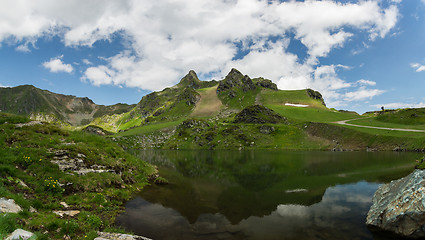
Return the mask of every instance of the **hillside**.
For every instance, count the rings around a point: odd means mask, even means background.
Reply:
[[[108,139],[78,131],[70,132],[47,123],[31,122],[27,118],[10,114],[0,113],[0,194],[2,198],[11,199],[23,210],[18,213],[0,214],[0,240],[4,238],[18,227],[35,233],[39,239],[93,239],[98,236],[97,232],[106,229],[114,231],[123,231],[114,228],[114,219],[119,212],[123,210],[123,204],[135,193],[148,183],[148,178],[156,176],[154,167],[137,159]]]
[[[33,119],[64,122],[73,125],[80,125],[87,124],[95,118],[101,116],[127,112],[135,106],[124,104],[118,104],[110,106],[96,105],[93,101],[88,98],[81,98],[69,95],[56,94],[46,90],[42,90],[30,85],[24,85],[11,88],[0,88],[0,111],[10,113],[31,117]]]

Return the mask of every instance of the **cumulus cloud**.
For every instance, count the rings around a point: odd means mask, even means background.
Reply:
[[[361,85],[365,85],[374,86],[376,85],[376,82],[368,80],[360,79],[362,80],[358,80],[357,83]]]
[[[374,89],[367,89],[363,87],[361,87],[357,90],[352,92],[348,92],[344,94],[344,100],[349,101],[358,101],[368,99],[370,99],[385,92],[384,90]]]
[[[410,66],[415,69],[416,72],[420,72],[425,71],[425,66],[418,63],[411,63]]]
[[[73,71],[73,68],[71,64],[66,64],[62,61],[63,55],[62,55],[55,58],[51,58],[50,61],[47,61],[43,63],[43,65],[45,68],[50,70],[50,72],[55,72],[55,73],[59,72],[63,72],[70,73]]]
[[[287,1],[243,0],[222,1],[200,0],[196,1],[182,0],[151,1],[147,0],[122,0],[64,1],[45,0],[39,1],[17,0],[4,3],[0,15],[0,41],[11,39],[18,44],[36,39],[42,36],[60,36],[66,46],[91,46],[98,40],[109,40],[117,33],[128,42],[128,49],[112,57],[106,59],[106,63],[96,66],[88,66],[81,79],[96,85],[109,84],[152,90],[157,90],[175,83],[191,69],[196,70],[200,76],[224,76],[233,66],[252,76],[263,76],[275,81],[281,89],[298,89],[310,87],[324,92],[326,98],[344,97],[340,91],[352,84],[339,78],[337,73],[338,65],[321,66],[320,58],[326,57],[333,49],[342,47],[355,33],[356,29],[366,33],[371,41],[385,37],[396,24],[399,16],[397,5],[393,4],[385,8],[381,6],[380,1],[363,1],[343,3],[335,1]],[[288,45],[292,38],[300,41],[307,49],[307,59],[302,59],[288,51]],[[63,64],[61,59],[56,59],[56,64]],[[247,53],[243,56],[236,56],[242,51]]]

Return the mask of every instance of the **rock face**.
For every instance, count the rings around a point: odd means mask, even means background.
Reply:
[[[0,213],[17,213],[21,211],[22,211],[21,207],[16,204],[15,203],[13,199],[10,199],[0,198]]]
[[[308,89],[306,90],[308,95],[308,96],[314,99],[319,100],[321,101],[322,105],[326,106],[326,105],[322,96],[320,93],[320,92],[312,90],[313,89]]]
[[[367,216],[366,224],[373,229],[377,229],[381,230],[390,231],[405,237],[414,238],[418,238],[425,237],[425,171],[421,170],[416,170],[406,177],[381,186],[376,192],[373,198],[373,204]]]

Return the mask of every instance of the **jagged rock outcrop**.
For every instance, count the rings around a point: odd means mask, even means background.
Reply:
[[[414,238],[421,238],[425,237],[425,171],[421,170],[416,170],[406,177],[381,186],[376,192],[373,198],[373,204],[368,213],[366,223],[372,230],[380,230],[389,231],[405,237]]]
[[[326,105],[322,96],[320,92],[312,90],[313,89],[306,89],[308,96],[316,100],[320,100],[322,104],[322,105],[326,106]]]
[[[234,88],[239,88],[246,92],[250,90],[255,90],[256,86],[250,78],[246,74],[245,76],[240,72],[236,69],[233,68],[225,78],[221,81],[220,82],[217,88],[217,94],[221,93],[222,92],[229,91],[229,96],[231,97],[235,97]]]
[[[279,123],[287,119],[284,118],[284,117],[276,113],[272,110],[264,106],[260,105],[254,105],[247,107],[237,114],[235,118],[234,123],[252,123],[256,124],[273,123]]]
[[[183,88],[188,88],[197,89],[211,87],[216,85],[217,83],[218,82],[214,80],[210,81],[200,81],[195,71],[191,70],[190,70],[188,74],[184,77],[182,78],[177,86]]]
[[[269,79],[265,79],[261,77],[260,78],[256,78],[252,80],[257,83],[256,84],[256,85],[261,87],[270,89],[278,91],[276,90],[278,90],[277,85],[270,80]]]
[[[177,98],[176,104],[183,101],[184,102],[189,106],[194,105],[199,101],[201,97],[199,93],[197,92],[192,88],[186,88]]]

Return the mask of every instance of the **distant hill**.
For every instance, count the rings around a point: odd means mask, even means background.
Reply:
[[[40,89],[30,85],[23,85],[11,88],[0,88],[0,111],[10,113],[26,116],[36,119],[65,122],[74,125],[78,125],[87,124],[97,117],[119,113],[127,112],[134,107],[134,105],[120,104],[109,106],[98,105],[88,98],[81,98],[69,95],[56,94],[49,91]]]

